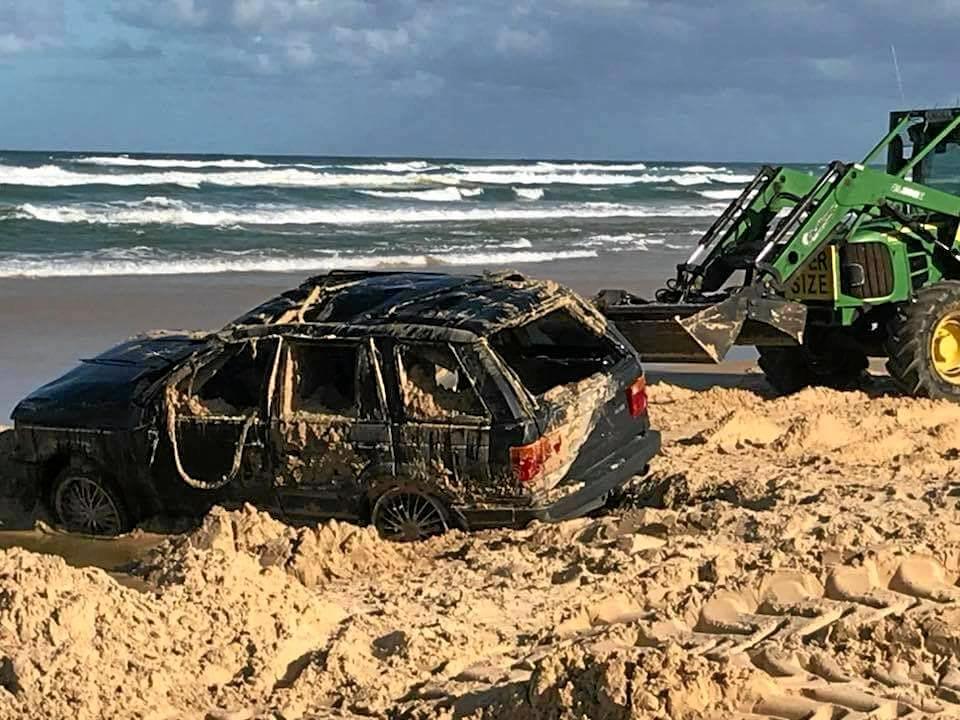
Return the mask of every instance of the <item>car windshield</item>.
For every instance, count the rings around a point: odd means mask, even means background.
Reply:
[[[491,345],[533,395],[539,396],[556,387],[580,381],[617,363],[623,356],[622,351],[606,337],[598,333],[574,314],[568,306],[548,313],[519,326],[505,329],[491,336]]]

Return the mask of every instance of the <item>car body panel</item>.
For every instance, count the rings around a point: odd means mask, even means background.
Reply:
[[[638,357],[601,315],[573,293],[553,283],[529,280],[516,274],[459,277],[427,273],[332,273],[314,279],[257,307],[218,332],[203,334],[150,334],[119,345],[28,396],[14,414],[21,456],[32,473],[39,498],[48,492],[54,459],[79,454],[94,459],[123,489],[125,503],[136,518],[158,513],[201,513],[213,505],[250,501],[293,519],[335,517],[366,519],[375,498],[390,488],[411,486],[442,499],[461,524],[472,527],[559,516],[601,502],[607,491],[625,481],[624,468],[639,473],[660,446],[645,417],[630,417],[624,389],[642,373]],[[585,378],[574,360],[552,360],[574,369],[577,379],[535,396],[489,339],[499,330],[518,328],[558,311],[566,314],[611,353]],[[558,451],[542,477],[530,485],[516,478],[510,450],[548,436],[556,438]]]

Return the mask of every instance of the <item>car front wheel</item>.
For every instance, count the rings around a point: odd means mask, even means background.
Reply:
[[[60,475],[54,483],[51,505],[56,521],[68,531],[92,535],[111,536],[117,535],[129,529],[129,520],[121,498],[110,482],[97,473],[86,468],[68,467]]]

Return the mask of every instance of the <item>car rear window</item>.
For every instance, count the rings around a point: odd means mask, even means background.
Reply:
[[[612,342],[579,319],[567,308],[560,308],[520,326],[505,329],[491,336],[490,344],[532,394],[540,395],[556,387],[579,381],[616,364],[623,356],[623,352]]]

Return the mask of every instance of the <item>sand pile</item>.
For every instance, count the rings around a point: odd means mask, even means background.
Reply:
[[[389,572],[415,559],[417,554],[412,547],[382,542],[373,528],[332,521],[315,528],[293,528],[248,505],[238,511],[230,513],[218,507],[211,511],[197,530],[172,539],[148,555],[136,570],[138,574],[157,584],[182,583],[195,563],[211,551],[233,556],[239,554],[254,556],[262,568],[274,568],[284,571],[308,587],[316,587],[335,579],[347,579],[358,573],[382,573]]]
[[[741,390],[694,392],[668,386],[653,386],[653,422],[666,431],[666,447],[652,476],[635,484],[622,507],[605,516],[512,531],[456,532],[413,546],[385,544],[372,531],[332,522],[315,529],[292,529],[252,509],[212,512],[200,528],[157,547],[134,571],[155,589],[144,594],[121,587],[100,571],[71,569],[58,560],[15,550],[0,554],[0,717],[167,717],[300,718],[335,714],[385,718],[574,719],[753,717],[960,717],[960,498],[959,405],[811,389],[789,398],[769,399]]]
[[[297,664],[346,615],[343,609],[311,594],[304,586],[276,569],[263,569],[247,554],[208,553],[197,556],[180,584],[161,587],[158,594],[146,594],[120,586],[102,570],[70,568],[59,558],[11,550],[0,553],[0,700],[6,717],[82,718],[123,717],[168,718],[203,717],[209,708],[247,707],[271,692]]]

